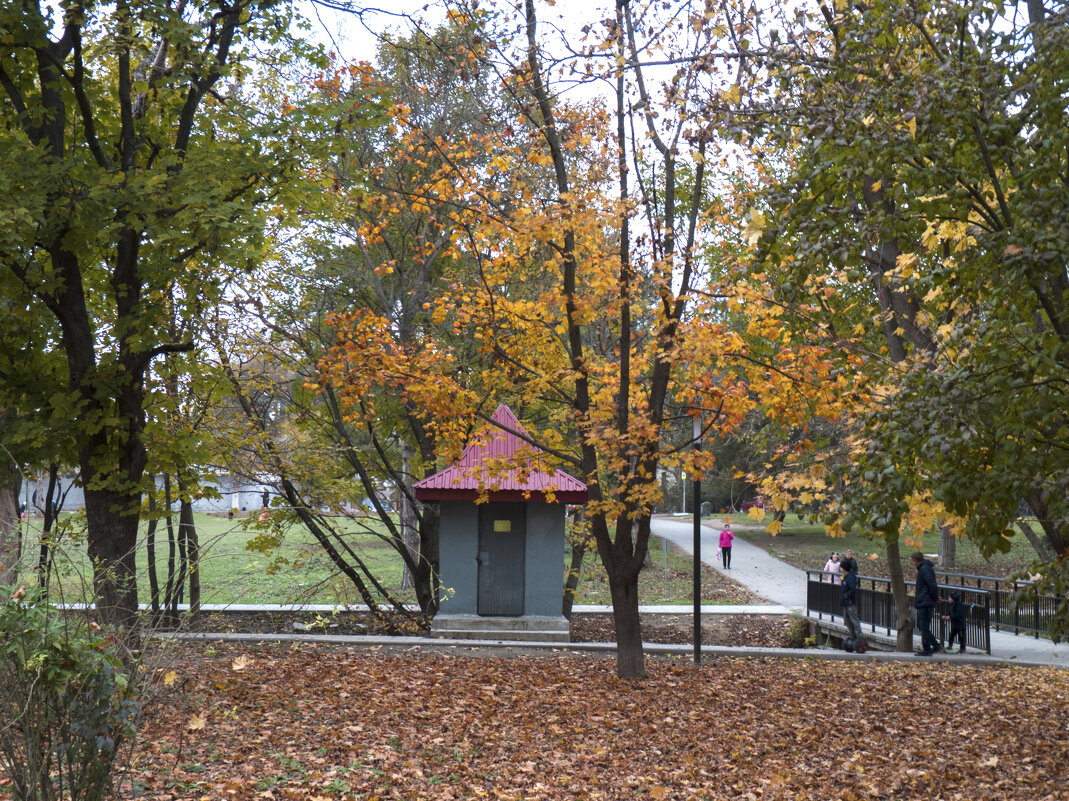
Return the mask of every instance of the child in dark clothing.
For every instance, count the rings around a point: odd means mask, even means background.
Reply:
[[[951,649],[956,638],[958,639],[960,646],[958,653],[965,653],[965,642],[966,620],[965,609],[962,603],[958,592],[952,592],[950,596],[952,603],[948,615],[943,616],[944,621],[948,620],[951,624],[949,637],[947,645],[947,651]]]

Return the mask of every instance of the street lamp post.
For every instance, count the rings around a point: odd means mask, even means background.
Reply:
[[[693,506],[693,589],[694,661],[695,665],[699,665],[701,661],[701,644],[702,640],[701,623],[701,516],[700,505],[701,491],[700,472],[694,470]],[[701,422],[700,417],[695,417],[693,423],[694,450],[700,454],[701,446]]]

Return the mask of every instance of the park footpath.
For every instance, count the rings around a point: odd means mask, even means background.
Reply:
[[[491,640],[452,640],[417,637],[296,633],[291,634],[237,633],[191,633],[180,635],[182,639],[239,643],[314,643],[404,653],[435,652],[477,656],[541,656],[583,653],[608,657],[616,654],[616,643],[574,643]],[[726,570],[717,559],[719,527],[701,526],[701,561],[735,580],[763,599],[762,603],[746,605],[702,605],[701,615],[707,621],[718,616],[750,615],[777,616],[806,613],[806,573],[776,558],[739,537],[734,538],[730,570]],[[809,648],[739,647],[702,645],[701,658],[744,657],[763,659],[800,658],[878,662],[939,662],[994,666],[1012,665],[1069,667],[1069,643],[1054,644],[1046,639],[991,631],[992,653],[970,652],[959,654],[942,653],[926,658],[909,653],[870,651],[862,655],[828,647]],[[690,517],[656,517],[651,524],[652,534],[674,544],[680,551],[693,554],[693,523]],[[329,605],[202,605],[202,611],[273,612],[295,611],[328,613],[337,609]],[[693,657],[693,645],[644,643],[644,651],[649,656]],[[640,605],[641,615],[690,615],[694,611],[691,605]],[[574,605],[574,613],[612,615],[611,606]]]
[[[756,594],[789,613],[806,614],[807,573],[772,556],[762,549],[737,536],[733,540],[730,570],[725,570],[716,557],[719,538],[719,526],[703,525],[701,537],[701,557],[703,562],[735,580]],[[1010,664],[1049,665],[1069,667],[1069,643],[1063,642],[1056,645],[1047,639],[992,630],[990,634],[992,651],[990,656],[981,652],[959,654],[941,653],[931,658],[937,661]],[[689,554],[693,553],[693,524],[690,518],[681,516],[670,518],[656,518],[652,523],[653,534],[668,540],[681,550]],[[921,661],[922,657],[887,653],[879,656]],[[820,656],[826,653],[821,649],[806,649],[803,653]],[[732,528],[737,531],[746,525],[733,524]],[[919,635],[914,638],[918,649],[920,641]]]

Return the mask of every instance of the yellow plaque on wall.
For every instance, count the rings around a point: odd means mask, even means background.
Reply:
[[[494,522],[494,533],[507,533],[511,532],[511,519],[496,519]]]

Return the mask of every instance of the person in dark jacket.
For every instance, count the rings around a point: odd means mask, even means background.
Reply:
[[[857,651],[862,653],[867,650],[867,645],[861,635],[861,625],[857,610],[857,598],[858,582],[857,563],[851,559],[841,561],[842,569],[842,578],[840,588],[840,601],[842,606],[844,622],[847,628],[847,636],[844,641],[844,645],[848,651]]]
[[[942,618],[950,622],[950,632],[947,647],[948,652],[952,648],[956,638],[960,642],[959,654],[965,653],[966,616],[965,609],[958,592],[952,592],[950,596],[952,603],[948,614]]]
[[[915,603],[917,626],[920,632],[922,641],[922,649],[917,655],[928,656],[939,651],[941,646],[931,631],[931,626],[934,609],[938,601],[938,587],[933,564],[920,551],[916,551],[912,554],[911,559],[917,571]]]

